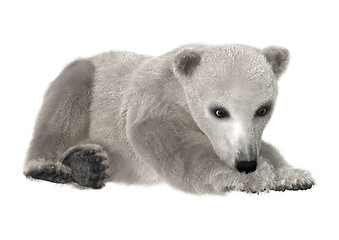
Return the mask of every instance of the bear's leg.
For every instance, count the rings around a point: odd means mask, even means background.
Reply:
[[[273,185],[271,189],[276,191],[295,190],[306,190],[311,188],[315,183],[315,182],[311,175],[308,171],[296,168],[294,168],[284,160],[282,156],[276,148],[269,144],[263,141],[261,145],[260,155],[263,156],[264,161],[270,165],[274,167],[275,177]],[[262,173],[265,174],[265,172]]]
[[[285,161],[281,155],[278,150],[271,145],[263,141],[262,142],[258,162],[258,166],[256,171],[246,175],[248,184],[245,185],[243,191],[255,193],[256,192],[266,191],[273,190],[277,191],[294,190],[306,190],[311,188],[315,183],[310,173],[304,170],[300,169],[294,168]]]
[[[223,194],[232,190],[240,190],[244,184],[244,174],[239,173],[236,169],[232,169],[216,155],[208,138],[200,130],[191,129],[193,124],[167,119],[154,117],[153,119],[148,119],[139,123],[131,122],[132,124],[127,126],[127,135],[130,143],[139,159],[146,161],[158,174],[163,180],[171,185],[184,191],[199,194],[213,193],[214,194]]]
[[[88,60],[76,60],[66,67],[57,78],[53,81],[45,94],[43,103],[37,119],[32,141],[28,150],[24,170],[24,174],[29,177],[60,183],[66,183],[74,180],[72,177],[72,171],[71,167],[61,163],[65,157],[65,152],[73,146],[77,145],[88,138],[89,122],[89,112],[92,95],[92,83],[95,69],[92,63]]]
[[[109,177],[108,170],[107,154],[99,145],[93,144],[81,144],[68,149],[61,157],[62,161],[55,163],[42,163],[34,165],[24,174],[33,178],[38,179],[59,183],[64,183],[75,182],[84,187],[88,187],[96,189],[103,188],[105,180]]]

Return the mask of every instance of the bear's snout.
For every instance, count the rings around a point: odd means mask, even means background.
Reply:
[[[257,166],[257,161],[255,160],[253,161],[237,161],[236,163],[236,167],[239,172],[245,172],[246,174],[252,172],[254,172],[256,170]]]

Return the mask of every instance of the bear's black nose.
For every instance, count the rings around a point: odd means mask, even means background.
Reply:
[[[236,164],[236,168],[237,168],[239,172],[245,172],[247,175],[247,173],[255,171],[257,166],[257,161],[237,161]]]

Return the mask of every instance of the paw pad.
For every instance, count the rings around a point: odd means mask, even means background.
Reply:
[[[102,188],[104,185],[103,181],[109,177],[106,171],[109,167],[106,163],[106,156],[102,153],[101,149],[87,148],[81,148],[71,153],[64,159],[63,164],[69,166],[72,171],[72,179],[79,184],[86,187],[90,187],[96,189]]]

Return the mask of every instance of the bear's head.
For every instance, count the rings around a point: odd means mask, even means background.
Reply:
[[[231,167],[235,167],[240,171],[250,172],[255,170],[263,132],[273,112],[278,92],[277,80],[287,67],[289,56],[288,50],[280,47],[269,47],[262,50],[244,45],[223,45],[225,46],[201,47],[186,47],[177,52],[173,64],[173,71],[183,88],[191,115],[201,130],[209,139],[217,155]]]

